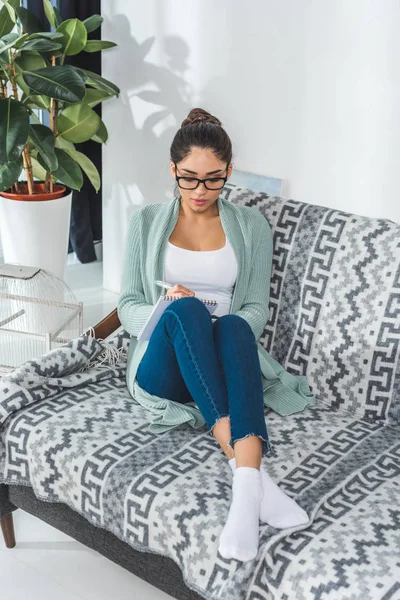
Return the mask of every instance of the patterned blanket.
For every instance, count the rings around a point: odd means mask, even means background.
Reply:
[[[261,524],[259,552],[255,560],[246,563],[223,559],[218,553],[218,538],[227,517],[231,498],[231,472],[221,450],[206,428],[195,430],[187,424],[159,435],[149,432],[149,414],[130,397],[125,381],[126,353],[130,337],[123,331],[110,340],[118,355],[114,365],[96,365],[104,353],[104,346],[89,336],[82,336],[34,361],[28,362],[0,380],[0,483],[30,485],[38,498],[50,502],[63,502],[98,527],[106,529],[136,549],[169,556],[180,566],[186,585],[208,600],[310,600],[314,599],[353,600],[400,599],[400,426],[370,421],[322,404],[291,416],[281,417],[266,408],[265,414],[276,455],[265,460],[272,478],[310,514],[311,522],[309,526],[283,531]]]

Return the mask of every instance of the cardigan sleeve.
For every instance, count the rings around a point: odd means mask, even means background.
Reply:
[[[141,209],[137,209],[132,215],[130,221],[125,244],[125,249],[122,272],[120,296],[118,302],[117,311],[122,326],[132,335],[137,336],[139,332],[145,324],[153,309],[153,305],[146,303],[144,294],[141,270],[140,268],[141,262],[140,258],[141,250],[141,236],[140,227]]]
[[[269,305],[273,250],[273,240],[270,226],[266,218],[260,214],[258,218],[259,226],[259,230],[258,239],[254,256],[245,300],[242,306],[235,314],[240,316],[246,320],[251,327],[257,342],[262,334],[269,317]]]

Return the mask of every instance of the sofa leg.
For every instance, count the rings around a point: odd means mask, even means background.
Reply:
[[[4,541],[7,548],[12,548],[16,546],[15,538],[13,520],[13,516],[12,512],[0,519],[0,520]]]

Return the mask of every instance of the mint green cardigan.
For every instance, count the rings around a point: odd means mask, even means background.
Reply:
[[[137,335],[149,316],[161,292],[160,288],[154,284],[154,280],[164,280],[164,258],[168,240],[178,220],[181,199],[177,197],[169,202],[144,206],[134,212],[130,221],[126,242],[118,307],[118,315],[123,327],[131,335],[128,357],[126,381],[130,393],[137,401],[154,415],[150,430],[159,434],[186,422],[196,428],[203,426],[206,422],[195,402],[184,404],[150,394],[140,387],[136,380],[136,371],[148,345],[148,340],[137,340]],[[238,264],[238,276],[233,292],[230,313],[239,315],[249,323],[256,339],[263,386],[264,404],[281,415],[289,415],[316,403],[305,376],[289,374],[266,350],[259,341],[269,317],[269,299],[273,249],[272,233],[268,221],[257,209],[232,203],[219,197],[217,201],[222,227],[235,252]]]

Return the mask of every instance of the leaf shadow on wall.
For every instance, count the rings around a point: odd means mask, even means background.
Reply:
[[[121,143],[121,149],[115,156],[115,142],[113,154],[104,148],[103,164],[110,160],[107,168],[113,179],[106,183],[104,198],[105,204],[122,195],[125,209],[124,218],[127,223],[134,209],[145,204],[165,201],[169,192],[171,199],[175,187],[175,183],[169,171],[170,147],[174,136],[187,114],[193,106],[191,99],[193,95],[190,85],[184,78],[184,74],[189,67],[187,62],[189,50],[185,41],[177,36],[164,36],[158,40],[153,36],[140,43],[131,35],[129,19],[124,15],[114,15],[110,28],[118,32],[118,47],[123,49],[123,57],[129,56],[129,65],[124,61],[118,51],[103,56],[104,70],[121,89],[120,97],[110,102],[105,108],[104,121],[112,120],[112,128],[109,133]],[[162,47],[163,54],[166,58],[167,67],[156,65],[147,58],[156,42]],[[140,125],[138,115],[142,115],[148,113]]]

